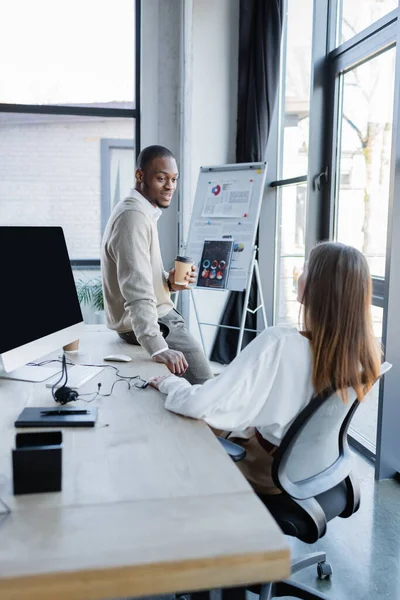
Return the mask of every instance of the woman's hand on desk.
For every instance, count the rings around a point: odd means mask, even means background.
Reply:
[[[165,375],[163,376],[159,376],[153,377],[148,380],[149,385],[157,389],[159,389],[159,386],[163,380],[164,381],[167,378],[171,376],[169,375]]]

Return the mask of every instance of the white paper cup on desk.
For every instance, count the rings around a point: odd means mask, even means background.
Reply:
[[[64,346],[63,347],[64,352],[78,352],[79,346],[79,340],[76,340]]]
[[[175,284],[180,285],[187,285],[188,281],[185,279],[188,272],[191,272],[192,267],[193,263],[193,259],[189,257],[185,256],[180,256],[178,255],[175,260]]]

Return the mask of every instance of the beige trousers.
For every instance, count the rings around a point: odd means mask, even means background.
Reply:
[[[202,384],[209,379],[214,377],[209,363],[200,344],[190,333],[182,316],[174,309],[164,317],[158,319],[158,321],[161,331],[170,349],[182,351],[188,363],[188,369],[184,376],[191,384]],[[121,339],[130,344],[139,345],[135,335],[133,332],[121,333],[119,335]]]
[[[247,439],[240,437],[235,437],[235,433],[223,432],[218,433],[214,431],[216,434],[226,438],[242,447],[246,450],[246,457],[240,461],[236,463],[237,466],[253,488],[259,497],[280,494],[281,490],[275,486],[271,474],[274,450],[270,453],[261,446],[255,434],[253,434]]]

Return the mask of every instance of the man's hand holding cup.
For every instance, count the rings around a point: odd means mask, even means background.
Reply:
[[[172,291],[182,291],[190,288],[188,286],[195,284],[197,280],[197,270],[191,258],[183,256],[177,256],[175,263],[175,268],[169,271],[169,286]]]

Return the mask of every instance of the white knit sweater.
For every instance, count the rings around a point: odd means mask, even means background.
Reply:
[[[111,214],[103,236],[101,263],[106,321],[109,328],[121,333],[133,330],[139,342],[151,356],[168,347],[160,331],[157,318],[164,316],[174,308],[168,288],[167,277],[163,266],[156,223],[162,211],[155,207],[136,190],[132,190],[130,196],[117,204]]]

